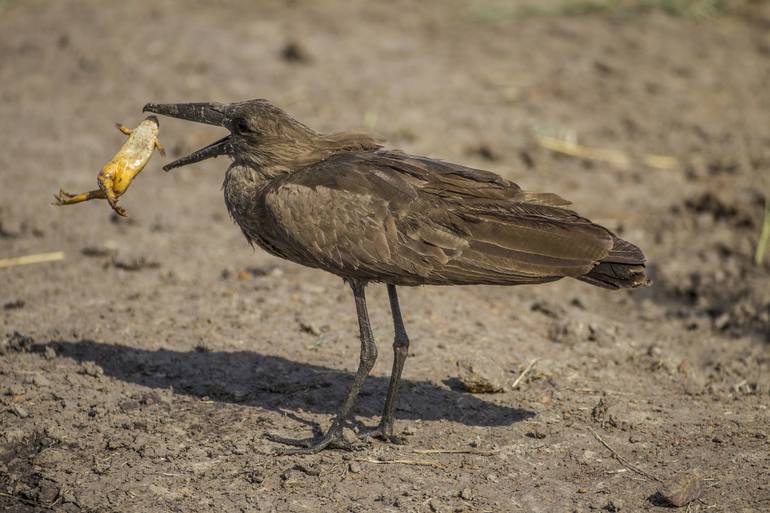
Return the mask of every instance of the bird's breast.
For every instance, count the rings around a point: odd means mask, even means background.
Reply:
[[[261,174],[251,168],[239,166],[231,166],[226,175],[223,187],[225,203],[229,213],[250,243],[255,244],[270,253],[278,257],[292,260],[291,256],[281,244],[281,239],[275,228],[275,220],[271,218],[270,210],[265,207],[265,196],[270,180],[263,178]]]

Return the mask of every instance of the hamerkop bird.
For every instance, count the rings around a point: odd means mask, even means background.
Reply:
[[[225,104],[211,103],[147,104],[144,111],[227,128],[228,136],[164,166],[165,171],[225,154],[233,160],[226,172],[223,187],[226,206],[248,241],[279,257],[341,276],[352,288],[360,330],[360,362],[351,387],[327,432],[320,439],[292,440],[270,435],[271,440],[301,447],[283,452],[312,453],[328,447],[347,447],[341,433],[364,382],[376,360],[377,351],[367,312],[364,287],[370,282],[386,283],[395,331],[393,369],[380,425],[368,435],[397,442],[393,429],[395,400],[409,345],[397,298],[397,286],[486,284],[491,285],[539,284],[570,277],[608,289],[632,288],[648,284],[643,253],[637,247],[564,207],[569,203],[555,194],[526,192],[516,184],[490,172],[383,148],[367,135],[348,133],[322,134],[312,130],[264,99]]]

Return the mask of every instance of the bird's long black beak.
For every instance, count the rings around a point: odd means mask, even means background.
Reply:
[[[143,111],[211,125],[224,126],[227,119],[224,104],[203,102],[197,103],[157,104],[149,103],[144,106]],[[164,171],[191,164],[207,159],[231,153],[230,135],[163,166]]]

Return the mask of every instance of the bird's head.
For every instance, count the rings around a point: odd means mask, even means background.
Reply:
[[[213,102],[193,103],[161,104],[149,103],[144,106],[143,111],[211,125],[221,126],[229,130],[230,134],[217,141],[163,166],[165,171],[222,155],[228,155],[239,163],[256,166],[266,166],[287,164],[302,154],[312,150],[317,134],[266,100],[257,99],[226,104]]]

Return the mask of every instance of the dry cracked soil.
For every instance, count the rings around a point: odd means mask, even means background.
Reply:
[[[548,2],[201,1],[4,0],[0,7],[0,258],[62,251],[64,260],[0,269],[0,510],[11,512],[251,512],[509,512],[666,511],[665,489],[690,479],[688,512],[757,512],[770,510],[770,261],[754,264],[765,198],[770,194],[770,10],[766,2]],[[340,279],[252,250],[227,215],[219,189],[227,163],[223,158],[163,174],[160,164],[212,141],[220,130],[161,118],[161,139],[171,155],[156,156],[122,199],[130,218],[117,218],[103,202],[60,208],[49,204],[59,187],[74,191],[93,187],[98,169],[124,140],[112,123],[137,124],[144,102],[231,100],[267,97],[315,129],[330,131],[362,127],[382,134],[390,146],[498,172],[529,190],[554,192],[571,200],[580,213],[602,223],[645,249],[654,286],[643,290],[610,292],[570,280],[534,287],[402,288],[402,306],[412,342],[396,417],[405,446],[373,441],[357,452],[329,450],[313,456],[275,456],[266,431],[299,437],[327,427],[358,362],[358,333],[351,294]],[[369,286],[370,309],[381,355],[355,410],[352,431],[376,424],[390,372],[392,329],[383,285]],[[472,393],[463,387],[470,380],[494,382],[495,393]],[[676,9],[698,3],[706,12]]]

